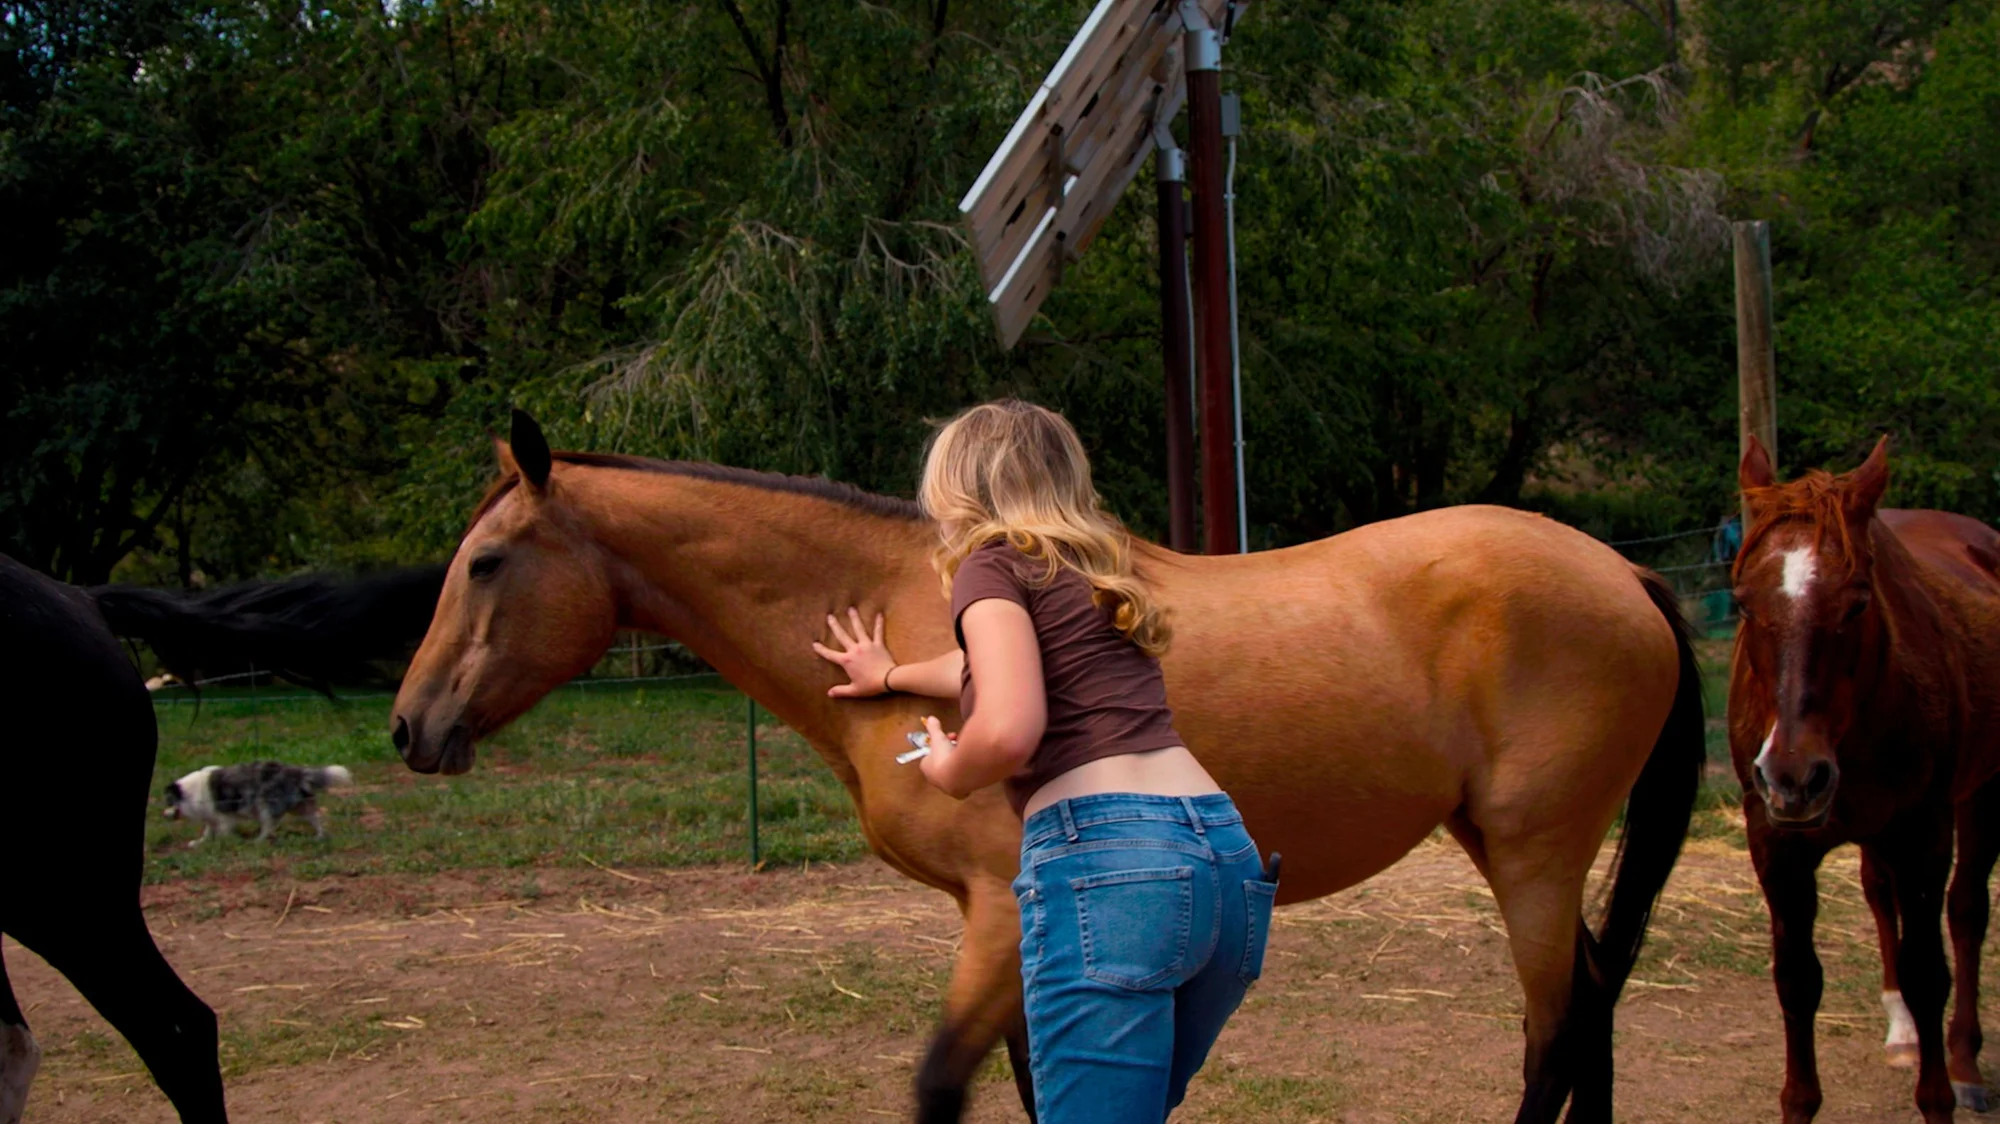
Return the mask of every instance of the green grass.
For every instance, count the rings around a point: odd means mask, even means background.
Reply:
[[[482,745],[473,772],[459,777],[422,777],[400,762],[387,739],[389,698],[374,696],[333,703],[318,699],[274,700],[295,691],[208,691],[201,702],[159,703],[160,745],[154,790],[200,766],[272,759],[303,765],[345,764],[358,785],[326,798],[330,838],[316,841],[301,820],[285,820],[274,845],[223,839],[189,850],[197,828],[160,817],[157,794],[148,832],[150,881],[197,875],[318,877],[360,873],[426,873],[459,868],[522,868],[525,894],[536,866],[628,865],[665,866],[748,859],[744,697],[728,687],[697,679],[691,682],[572,687],[557,691],[516,724]],[[811,747],[760,711],[759,734],[760,831],[764,860],[775,864],[852,859],[864,850],[847,794]]]

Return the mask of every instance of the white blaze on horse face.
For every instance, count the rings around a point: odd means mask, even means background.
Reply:
[[[1789,598],[1795,601],[1803,599],[1816,577],[1817,563],[1815,552],[1810,548],[1798,548],[1787,552],[1783,557],[1782,592]]]
[[[1776,723],[1774,722],[1770,731],[1760,747],[1760,751],[1753,763],[1757,769],[1762,770],[1769,756],[1775,741]]]

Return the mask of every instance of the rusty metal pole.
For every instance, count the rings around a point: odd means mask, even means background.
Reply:
[[[1156,138],[1156,162],[1161,310],[1161,341],[1164,372],[1169,544],[1176,552],[1193,553],[1200,549],[1195,529],[1194,427],[1191,385],[1193,363],[1187,269],[1187,215],[1184,194],[1185,156],[1162,123]]]
[[[1774,470],[1778,464],[1775,425],[1775,368],[1772,287],[1768,224],[1762,221],[1743,221],[1732,224],[1734,257],[1739,381],[1739,463],[1753,436],[1762,444]],[[1747,503],[1743,511],[1743,527],[1748,531],[1749,515]]]
[[[1185,0],[1181,7],[1184,23],[1190,139],[1190,178],[1194,194],[1193,236],[1200,410],[1202,541],[1205,554],[1238,553],[1238,531],[1230,325],[1220,86],[1221,33],[1209,25],[1198,4]]]

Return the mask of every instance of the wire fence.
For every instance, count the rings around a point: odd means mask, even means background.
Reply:
[[[1706,526],[1655,535],[1605,541],[1634,562],[1646,566],[1669,580],[1682,601],[1691,622],[1700,631],[1714,637],[1733,631],[1739,617],[1728,577],[1733,564],[1734,544],[1725,533],[1726,520]],[[1690,557],[1692,551],[1684,545],[1695,540],[1706,540],[1699,557]]]
[[[190,682],[177,679],[149,687],[156,703],[169,706],[223,702],[288,703],[327,699],[318,692],[298,690],[291,693],[267,694],[257,688],[262,684],[296,686],[272,672],[254,668],[246,671],[204,677]],[[557,689],[621,685],[686,682],[704,679],[722,683],[722,675],[712,670],[664,674],[605,674],[606,669],[639,669],[649,655],[672,653],[672,664],[699,663],[681,645],[670,643],[642,643],[636,633],[633,640],[609,650],[590,671]],[[334,693],[340,701],[393,698],[395,691],[375,689],[367,690],[339,690]],[[249,694],[235,693],[220,696],[203,694],[203,688],[241,684],[250,688]]]

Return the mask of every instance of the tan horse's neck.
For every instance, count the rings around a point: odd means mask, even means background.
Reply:
[[[563,465],[559,489],[564,507],[609,559],[619,603],[619,625],[675,637],[809,740],[852,788],[855,780],[846,750],[857,714],[853,703],[838,704],[824,694],[839,674],[810,651],[809,643],[825,633],[824,616],[852,605],[890,615],[892,649],[908,660],[934,655],[953,641],[940,627],[946,608],[926,552],[935,535],[928,520],[875,513],[834,498],[741,482],[674,473]]]

